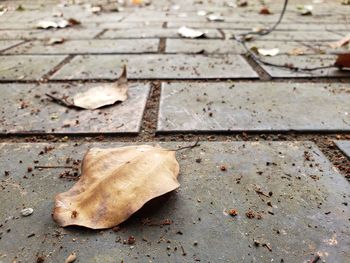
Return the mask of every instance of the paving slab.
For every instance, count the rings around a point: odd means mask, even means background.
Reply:
[[[350,103],[350,88],[343,84],[281,83],[266,82],[262,83],[234,83],[223,82],[219,83],[164,83],[162,87],[157,132],[178,132],[187,131],[194,132],[199,131],[206,132],[221,131],[219,132],[233,131],[350,131]]]
[[[13,46],[20,44],[23,41],[17,40],[0,40],[0,52]]]
[[[350,70],[340,70],[333,66],[336,60],[336,55],[312,55],[300,56],[278,55],[274,57],[263,57],[262,60],[271,63],[278,65],[287,66],[285,67],[276,67],[264,64],[259,62],[261,66],[271,77],[276,78],[288,78],[311,77],[350,77]],[[330,67],[311,71],[305,71],[301,70],[297,71],[288,69],[288,65],[292,65],[301,69],[305,68],[326,67]],[[316,44],[315,47],[319,47]]]
[[[322,153],[312,142],[203,142],[200,147],[176,153],[181,172],[179,178],[181,185],[179,190],[158,201],[158,206],[145,210],[122,224],[118,233],[110,230],[96,231],[73,227],[63,229],[57,226],[51,218],[55,195],[70,188],[75,182],[59,176],[64,172],[74,174],[71,169],[34,169],[35,165],[52,166],[67,166],[66,159],[81,160],[87,149],[94,146],[104,148],[121,146],[115,143],[96,144],[84,143],[80,145],[35,143],[31,144],[1,144],[0,149],[1,185],[0,206],[1,236],[0,251],[3,262],[21,261],[36,262],[38,256],[44,257],[45,262],[63,262],[72,251],[76,252],[78,262],[197,262],[307,262],[314,259],[318,253],[325,262],[346,262],[350,255],[349,207],[344,205],[349,199],[350,192],[349,184],[342,175],[338,174]],[[21,217],[20,212],[25,206],[35,209],[31,216]],[[133,235],[137,241],[131,246],[122,243]],[[226,212],[235,208],[239,214],[232,218]],[[250,211],[262,219],[248,218],[245,214]],[[179,143],[166,143],[162,147],[175,148]],[[156,224],[170,219],[171,225],[161,226]],[[254,240],[260,242],[261,246],[254,246]],[[226,167],[226,171],[219,170],[222,165]],[[28,172],[28,167],[33,167],[33,171]]]
[[[74,134],[107,133],[138,133],[141,126],[141,122],[149,91],[149,85],[139,83],[130,85],[129,93],[129,97],[125,102],[97,110],[83,110],[69,109],[51,101],[44,93],[55,94],[59,97],[64,96],[70,96],[94,86],[100,85],[102,83],[88,84],[74,84],[64,83],[62,84],[43,84],[38,86],[34,84],[0,84],[0,90],[1,94],[0,101],[0,134],[7,134]]]
[[[245,51],[241,44],[235,41],[231,40],[218,40],[214,39],[210,40],[204,39],[166,39],[166,46],[165,53],[188,53],[192,54],[205,53],[214,53],[218,54],[222,53],[241,54],[245,52]]]
[[[257,74],[241,56],[235,55],[180,55],[149,55],[105,55],[83,56],[77,56],[52,76],[52,79],[113,79],[120,75],[122,65],[126,64],[128,69],[128,79],[200,79],[233,78],[258,78]]]
[[[333,32],[325,31],[274,31],[266,35],[259,38],[259,40],[263,40],[284,41],[282,40],[291,41],[297,40],[300,41],[313,41],[317,43],[318,42],[329,41],[335,41],[340,39],[342,37],[338,34]],[[224,31],[226,37],[233,36],[231,35],[237,34],[235,31],[231,30],[223,30],[223,33]]]
[[[41,39],[60,38],[69,39],[92,39],[98,34],[104,30],[101,28],[66,28],[64,29],[60,29],[56,30],[52,29],[46,30],[1,30],[0,39],[24,39],[28,40]]]
[[[1,72],[0,76],[0,80],[37,80],[44,76],[43,75],[47,73],[62,61],[66,56],[53,55],[47,56],[42,56],[20,55],[2,55],[0,58],[0,68]]]
[[[178,33],[178,28],[157,28],[141,27],[141,28],[115,29],[108,30],[98,38],[112,38],[110,39],[119,38],[133,38],[131,39],[138,38],[182,38]],[[198,29],[205,33],[205,38],[222,38],[222,36],[218,30],[214,29]]]
[[[338,148],[349,158],[350,158],[350,141],[346,140],[337,140],[339,141],[334,141]]]
[[[158,52],[159,39],[136,39],[132,41],[123,39],[113,40],[101,40],[95,39],[93,40],[68,40],[61,44],[51,45],[48,44],[47,41],[36,41],[25,43],[25,44],[9,50],[5,53],[14,54],[87,54],[110,53],[143,53]]]

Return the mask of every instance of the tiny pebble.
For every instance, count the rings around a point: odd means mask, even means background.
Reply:
[[[34,210],[31,208],[26,208],[21,210],[21,215],[25,217],[30,216],[33,212]]]

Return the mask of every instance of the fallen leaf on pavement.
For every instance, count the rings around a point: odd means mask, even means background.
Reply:
[[[36,28],[41,29],[60,28],[64,28],[77,25],[81,23],[80,22],[72,18],[71,18],[67,20],[65,20],[65,19],[57,21],[43,20],[39,21],[37,24]]]
[[[346,36],[338,41],[334,42],[329,44],[330,47],[336,49],[336,48],[340,48],[350,43],[350,34]]]
[[[308,15],[312,15],[313,6],[311,5],[298,5],[297,8],[297,12],[298,10],[299,14],[304,16]]]
[[[47,41],[47,45],[53,45],[60,44],[64,43],[65,39],[63,38],[51,38]]]
[[[261,6],[261,10],[260,8],[259,14],[265,15],[269,15],[272,14],[270,10],[265,6],[263,6],[262,8]]]
[[[128,92],[127,71],[125,65],[123,71],[117,82],[109,84],[105,84],[95,87],[91,88],[84,92],[78,93],[71,99],[69,97],[59,98],[51,94],[45,94],[49,97],[54,101],[65,106],[69,107],[73,107],[81,109],[87,109],[92,110],[97,109],[104,106],[116,104],[114,103],[118,102],[122,102],[126,100],[128,96]]]
[[[179,27],[178,34],[181,36],[187,38],[198,38],[203,37],[205,36],[205,32],[204,32],[190,28],[183,26],[180,29]]]
[[[76,256],[76,252],[75,254],[74,252],[70,254],[65,261],[65,263],[71,263],[75,261],[77,257]]]
[[[257,50],[260,55],[265,56],[275,56],[279,53],[279,49],[278,48],[266,49],[258,48]]]
[[[288,53],[290,55],[296,56],[305,54],[306,50],[303,48],[295,48],[291,49]]]
[[[350,68],[350,53],[339,53],[341,54],[337,54],[337,58],[335,63],[335,67],[336,66],[340,68]]]
[[[218,14],[209,14],[207,17],[208,21],[217,22],[222,22],[224,21],[224,17],[222,15]]]
[[[134,213],[149,201],[155,198],[177,189],[180,185],[177,179],[179,172],[179,165],[175,157],[176,150],[169,150],[159,147],[154,147],[145,145],[104,149],[93,148],[87,152],[82,163],[82,174],[78,182],[68,191],[57,195],[55,201],[55,206],[53,214],[53,219],[62,227],[73,225],[82,226],[94,229],[102,229],[115,227],[126,220]]]

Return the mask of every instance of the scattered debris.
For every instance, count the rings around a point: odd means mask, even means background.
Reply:
[[[248,6],[248,2],[245,0],[238,0],[236,4],[237,4],[238,7],[244,7]]]
[[[32,214],[34,210],[31,208],[26,208],[21,210],[21,215],[24,217],[30,216]]]
[[[342,0],[341,3],[343,5],[350,5],[350,0]]]
[[[190,28],[183,26],[180,29],[179,27],[178,34],[181,36],[185,38],[198,38],[203,37],[205,36],[205,32],[204,32]]]
[[[21,11],[25,11],[25,9],[21,4],[17,6],[15,10],[18,11],[23,12]]]
[[[129,236],[127,242],[128,245],[132,245],[135,244],[136,240],[134,236]]]
[[[147,202],[152,199],[174,190],[180,186],[177,180],[179,169],[179,165],[175,157],[175,151],[169,150],[159,147],[154,147],[146,145],[105,149],[94,148],[89,150],[85,156],[81,167],[89,167],[89,169],[84,169],[79,180],[68,192],[62,193],[57,195],[53,215],[54,220],[61,226],[77,225],[95,229],[112,228],[126,220]],[[104,207],[103,211],[100,207]]]
[[[207,14],[207,12],[203,10],[199,10],[198,12],[197,10],[197,15],[200,16],[206,16]]]
[[[266,49],[258,48],[257,50],[260,55],[265,56],[275,56],[279,53],[279,49],[278,48]]]
[[[6,7],[2,6],[0,6],[0,16],[4,15],[8,10]]]
[[[60,98],[52,94],[45,94],[49,97],[55,102],[56,102],[67,107],[73,108],[93,110],[109,105],[113,105],[117,102],[122,102],[126,100],[128,96],[128,92],[127,71],[125,65],[123,71],[117,82],[109,84],[106,84],[91,88],[84,92],[75,94],[71,101],[67,96]]]
[[[67,258],[65,261],[65,263],[71,263],[75,261],[77,257],[75,252],[72,252]]]
[[[299,14],[304,16],[308,15],[312,15],[313,6],[311,5],[298,5],[297,8],[297,12],[298,10]]]
[[[227,171],[227,169],[225,165],[220,165],[220,170],[223,171]]]
[[[304,55],[306,51],[305,48],[295,48],[291,49],[288,53],[288,54],[293,56]]]

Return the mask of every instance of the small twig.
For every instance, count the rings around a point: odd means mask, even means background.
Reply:
[[[184,248],[181,244],[180,242],[180,247],[182,251],[182,255],[184,256],[188,255],[187,254],[184,249]]]
[[[72,169],[75,167],[71,166],[34,166],[34,169]]]
[[[198,137],[195,143],[195,144],[187,146],[181,147],[177,149],[171,149],[168,151],[178,151],[186,149],[190,149],[200,146],[199,141],[199,137]]]

